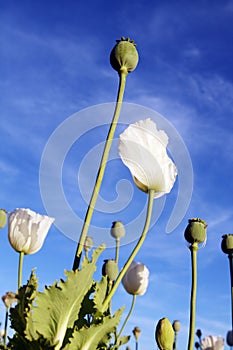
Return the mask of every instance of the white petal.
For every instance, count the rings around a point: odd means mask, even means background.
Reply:
[[[26,254],[32,254],[38,251],[42,246],[45,238],[52,223],[55,220],[46,216],[43,216],[34,212],[29,209],[17,208],[14,212],[10,213],[8,217],[8,235],[9,241],[12,246],[15,250],[19,252],[23,252]]]
[[[165,132],[161,130],[157,130],[156,125],[151,119],[146,119],[130,125],[120,136],[119,145],[119,153],[123,162],[129,169],[134,179],[137,186],[141,189],[146,188],[155,190],[155,197],[159,197],[166,193],[169,193],[174,184],[177,173],[177,169],[171,159],[167,156],[166,147],[168,142],[168,138]]]

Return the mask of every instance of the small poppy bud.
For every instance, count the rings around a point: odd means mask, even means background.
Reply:
[[[87,236],[84,243],[84,249],[86,253],[93,247],[93,240],[91,236]]]
[[[124,237],[125,233],[125,229],[123,223],[121,221],[117,221],[112,223],[111,231],[110,232],[112,237],[116,238],[114,239],[119,239],[123,237]]]
[[[118,266],[115,260],[108,259],[110,260],[104,260],[104,263],[102,269],[102,275],[105,276],[107,275],[109,277],[110,281],[114,281],[117,278],[118,274]]]
[[[174,336],[174,331],[172,325],[168,319],[167,318],[163,318],[161,319],[160,319],[156,327],[155,336],[157,344],[160,350],[172,350],[173,348],[174,340],[175,334]]]
[[[16,294],[13,292],[7,292],[6,294],[2,296],[2,300],[7,308],[8,308],[14,303],[17,301]]]
[[[6,212],[7,214],[6,210],[2,209],[0,209],[0,228],[4,228],[6,224],[7,220],[7,216]]]
[[[141,333],[141,331],[139,327],[135,327],[132,332],[133,332],[134,336],[136,340],[137,341]]]
[[[199,329],[197,329],[196,334],[199,339],[201,338],[202,334],[201,330]]]
[[[138,63],[139,58],[138,53],[136,49],[136,45],[133,40],[131,40],[128,38],[121,37],[121,40],[117,40],[116,39],[117,43],[112,50],[110,56],[110,62],[112,66],[118,73],[123,72],[127,74],[135,69]]]
[[[224,234],[222,237],[222,241],[221,245],[222,251],[226,254],[233,254],[233,234]]]
[[[177,320],[176,319],[173,323],[173,325],[172,325],[175,332],[179,332],[180,330],[180,322]]]
[[[195,242],[197,243],[201,243],[205,242],[206,238],[206,229],[207,225],[205,221],[199,218],[191,218],[193,219],[189,219],[189,223],[185,230],[184,236],[187,241],[192,244]]]

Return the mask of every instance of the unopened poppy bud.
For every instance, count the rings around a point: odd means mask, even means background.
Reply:
[[[173,325],[172,325],[175,332],[179,332],[180,330],[180,322],[177,320],[176,319],[173,323]]]
[[[141,333],[141,331],[139,327],[135,327],[132,332],[133,332],[134,336],[136,340],[137,341]]]
[[[93,247],[93,240],[91,236],[87,236],[84,243],[84,249],[86,253]]]
[[[119,239],[123,237],[124,237],[125,233],[125,229],[123,223],[121,221],[117,221],[112,223],[111,231],[110,232],[112,237],[116,238],[114,239]]]
[[[233,345],[233,330],[229,331],[227,333],[226,341],[228,345],[228,346],[232,347]]]
[[[189,223],[185,230],[184,236],[187,241],[192,244],[196,242],[197,243],[201,243],[205,242],[206,238],[206,229],[207,225],[205,221],[199,218],[191,218],[193,219],[189,219]]]
[[[196,334],[199,339],[201,338],[202,334],[201,330],[199,329],[197,329]]]
[[[118,274],[118,266],[115,260],[114,260],[108,259],[110,260],[105,260],[102,269],[102,275],[105,276],[107,275],[109,277],[110,281],[113,281],[117,278]]]
[[[167,318],[163,318],[161,319],[160,319],[156,327],[155,336],[157,344],[160,350],[171,350],[173,349],[174,339],[174,331],[172,325],[168,319]]]
[[[127,38],[121,37],[121,40],[117,40],[116,39],[117,43],[112,50],[110,56],[110,61],[111,65],[118,73],[123,72],[127,74],[135,69],[138,63],[139,58],[138,53],[136,49],[136,45],[133,40],[130,40],[130,38]]]
[[[6,294],[2,296],[2,300],[7,308],[8,308],[14,303],[17,301],[16,294],[13,292],[7,292]]]
[[[7,220],[7,216],[6,212],[7,213],[5,209],[0,209],[0,228],[4,228],[6,224]]]
[[[226,254],[232,254],[233,252],[233,234],[224,234],[222,237],[222,241],[221,245],[222,251]]]

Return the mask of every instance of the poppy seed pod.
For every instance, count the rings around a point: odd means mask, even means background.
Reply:
[[[110,61],[111,65],[118,73],[123,72],[127,74],[135,69],[138,63],[139,58],[138,53],[136,49],[136,45],[133,40],[130,40],[130,38],[127,38],[121,37],[121,40],[116,40],[117,43],[112,50],[110,56]]]
[[[222,241],[221,245],[222,251],[226,254],[233,254],[233,234],[224,234],[222,237]]]
[[[124,237],[125,233],[125,229],[123,223],[121,221],[117,221],[112,223],[111,231],[110,232],[112,237],[116,239],[120,239],[120,238]]]
[[[7,220],[7,217],[6,210],[2,209],[0,209],[0,228],[4,228],[6,224]]]
[[[173,325],[172,325],[175,332],[179,332],[180,330],[180,322],[177,320],[176,319],[173,323]]]
[[[197,243],[201,243],[205,242],[206,238],[206,229],[207,225],[205,221],[199,218],[191,218],[193,219],[189,219],[189,222],[187,227],[186,227],[184,235],[186,240],[190,243],[192,244],[196,242]]]
[[[155,334],[155,338],[158,346],[160,350],[172,350],[173,348],[174,340],[175,336],[172,324],[170,322],[167,318],[164,318],[160,319],[156,327]]]
[[[109,277],[110,281],[114,281],[117,278],[118,274],[118,266],[115,260],[108,259],[110,260],[104,260],[104,263],[102,269],[102,275],[105,276],[107,275]]]

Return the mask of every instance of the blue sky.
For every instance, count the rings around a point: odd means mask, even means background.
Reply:
[[[72,144],[63,165],[62,183],[66,199],[78,218],[82,219],[85,214],[86,203],[95,174],[95,163],[88,161],[87,154],[104,141],[108,127],[97,118],[97,127],[81,132],[87,125],[84,109],[99,105],[106,111],[106,105],[115,101],[118,82],[117,73],[110,67],[109,54],[117,39],[123,36],[135,39],[140,58],[138,68],[128,76],[124,101],[146,107],[146,111],[156,111],[166,119],[179,134],[187,148],[192,161],[193,175],[193,192],[190,204],[179,225],[170,234],[166,234],[166,227],[179,190],[178,181],[164,204],[161,200],[155,201],[155,209],[164,207],[149,233],[145,243],[136,260],[146,263],[150,271],[150,284],[146,295],[138,298],[134,312],[125,332],[130,334],[135,325],[143,329],[140,341],[141,347],[146,350],[156,348],[154,337],[155,326],[160,318],[179,319],[182,325],[178,340],[178,349],[187,347],[188,335],[190,284],[191,280],[190,255],[183,234],[189,218],[200,217],[208,222],[208,238],[206,246],[198,252],[198,291],[196,328],[201,328],[204,336],[209,334],[225,336],[231,325],[230,302],[230,285],[228,260],[220,248],[222,234],[232,232],[233,207],[232,191],[233,147],[233,71],[232,67],[233,39],[233,1],[152,1],[146,4],[142,1],[95,2],[91,0],[75,2],[67,0],[31,2],[23,1],[2,1],[0,5],[1,51],[0,57],[1,145],[0,169],[1,173],[0,207],[11,211],[18,207],[25,207],[46,214],[39,183],[39,170],[44,149],[50,137],[70,116],[75,115],[80,123],[74,133],[83,136]],[[146,196],[135,188],[128,171],[117,157],[115,142],[111,161],[108,165],[101,193],[103,201],[116,201],[116,207],[99,202],[100,208],[93,218],[94,227],[101,227],[106,234],[113,220],[133,221],[142,211],[146,203]],[[36,267],[41,287],[63,276],[63,271],[72,267],[76,243],[54,225],[50,231],[42,249],[34,255],[25,257],[24,273],[23,277],[26,282],[32,268]],[[0,294],[16,289],[18,256],[8,244],[6,228],[1,233]],[[119,254],[121,267],[135,243],[131,235]],[[131,300],[120,285],[115,309],[123,304],[129,307]],[[120,187],[118,199],[115,185],[122,179],[127,180],[127,193],[133,196],[129,206],[125,204],[128,199],[124,197],[124,187]],[[108,248],[101,259],[113,257],[114,249]],[[120,119],[120,124],[115,137],[125,128],[126,120]],[[4,305],[0,309],[0,322],[4,320]],[[78,230],[71,221],[73,233]],[[77,173],[84,163],[83,173]],[[129,345],[133,349],[134,343],[132,338]],[[92,107],[95,114],[98,107]]]

